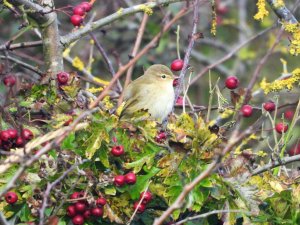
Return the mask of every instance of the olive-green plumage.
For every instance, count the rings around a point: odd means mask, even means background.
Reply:
[[[166,118],[171,111],[173,107],[175,95],[173,85],[173,81],[175,78],[173,74],[169,68],[163,65],[156,64],[149,67],[142,76],[135,80],[130,83],[126,89],[124,95],[125,104],[120,116],[121,119],[130,119],[135,111],[142,110],[142,109],[147,110],[152,118],[161,122]]]

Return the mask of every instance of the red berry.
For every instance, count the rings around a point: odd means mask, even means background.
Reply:
[[[95,207],[97,208],[93,208],[91,211],[91,214],[96,217],[101,217],[103,214],[103,209],[98,207]]]
[[[91,215],[91,211],[92,210],[88,209],[83,213],[83,215],[85,219],[89,219]]]
[[[112,155],[116,156],[120,156],[124,154],[124,147],[121,145],[117,145],[119,146],[114,146],[111,151]]]
[[[288,125],[283,123],[284,122],[280,122],[276,124],[275,129],[277,132],[281,134],[286,132],[288,129]]]
[[[122,175],[117,175],[116,177],[115,175],[114,182],[115,186],[121,187],[122,186],[125,184],[125,177]]]
[[[166,137],[167,137],[165,133],[166,132],[160,131],[162,132],[159,132],[157,136],[155,138],[156,142],[162,143],[165,139],[166,141]]]
[[[179,85],[179,79],[177,78],[173,80],[173,87],[175,87]]]
[[[225,6],[220,6],[216,8],[216,12],[219,14],[223,15],[227,13],[228,12],[228,8]]]
[[[67,214],[69,217],[73,217],[76,216],[77,213],[76,212],[75,206],[73,205],[71,205],[67,207]]]
[[[294,116],[294,111],[290,109],[288,111],[287,109],[284,113],[284,118],[288,120],[292,120]]]
[[[152,196],[151,192],[147,191],[146,192],[142,192],[140,195],[139,201],[140,200],[141,200],[143,196],[144,198],[142,202],[143,204],[147,204],[148,203],[152,200]]]
[[[7,141],[5,142],[9,141],[10,137],[10,135],[8,131],[6,130],[0,132],[0,137],[2,141]]]
[[[73,8],[73,14],[76,15],[83,16],[85,13],[85,8],[83,8],[83,7],[79,5]]]
[[[266,111],[271,112],[275,110],[276,106],[274,102],[270,101],[269,101],[265,103],[264,102],[263,106]]]
[[[8,75],[4,77],[3,82],[5,86],[10,87],[14,86],[16,82],[16,79],[14,75]]]
[[[21,137],[25,140],[29,140],[33,139],[34,136],[33,135],[32,131],[28,129],[24,128],[26,129],[23,129],[21,133]]]
[[[83,7],[86,12],[88,12],[92,9],[92,5],[88,2],[83,2],[79,4],[79,6]]]
[[[83,202],[78,202],[74,204],[76,205],[75,206],[76,212],[81,213],[85,211],[87,207],[85,203]]]
[[[75,215],[77,216],[73,217],[72,222],[74,225],[80,225],[84,224],[84,217],[81,215]]]
[[[238,87],[239,83],[239,81],[237,77],[235,76],[230,76],[226,79],[225,84],[225,86],[229,89],[234,89]]]
[[[18,133],[16,129],[8,129],[7,132],[9,133],[10,137],[10,139],[16,139],[18,135]]]
[[[291,148],[288,152],[289,156],[299,155],[300,153],[300,142],[298,143]]]
[[[146,207],[145,205],[141,203],[139,206],[139,208],[138,205],[139,203],[140,202],[135,202],[133,207],[135,211],[136,209],[138,207],[137,214],[138,213],[143,213],[145,211]]]
[[[57,74],[57,80],[60,85],[64,85],[67,84],[70,76],[69,73],[63,72],[61,72]]]
[[[178,105],[182,106],[183,104],[183,96],[178,96],[177,100],[176,101],[176,105]]]
[[[174,71],[178,71],[182,70],[184,62],[184,61],[180,59],[176,59],[174,60],[173,60],[170,67],[172,68],[170,69]]]
[[[82,192],[75,192],[70,195],[70,199],[78,199],[84,197],[84,193]]]
[[[7,192],[4,197],[5,197],[6,202],[9,204],[13,204],[17,202],[18,201],[18,197],[16,193],[14,192]]]
[[[136,175],[132,172],[130,172],[126,174],[125,177],[125,181],[126,183],[132,185],[130,184],[135,184],[136,182]]]
[[[77,15],[72,15],[71,18],[71,23],[75,26],[80,26],[82,24],[83,20],[83,18],[81,16]]]
[[[19,136],[19,138],[18,136],[15,142],[15,143],[17,147],[23,147],[24,145],[24,139],[23,138]]]
[[[253,111],[253,107],[249,105],[244,105],[243,107],[242,105],[241,112],[244,117],[250,117],[252,115]]]
[[[107,202],[105,198],[101,197],[99,197],[96,201],[96,205],[99,206],[104,206]]]

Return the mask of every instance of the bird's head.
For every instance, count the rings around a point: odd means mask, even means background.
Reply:
[[[156,64],[151,66],[146,70],[145,75],[153,80],[161,82],[173,82],[174,79],[176,79],[172,72],[167,66],[159,64]]]

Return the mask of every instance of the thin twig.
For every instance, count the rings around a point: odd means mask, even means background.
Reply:
[[[0,46],[0,51],[11,50],[19,49],[22,48],[22,49],[25,48],[33,47],[42,46],[42,41],[33,41],[31,42],[25,42],[13,44],[9,45],[10,46],[4,45],[6,44]]]
[[[179,83],[175,90],[175,97],[174,106],[176,102],[176,101],[180,94],[182,90],[183,86],[184,78],[187,71],[190,57],[195,41],[199,39],[200,37],[198,33],[197,35],[197,28],[199,21],[199,12],[200,0],[195,0],[194,4],[193,17],[193,26],[192,31],[190,37],[189,43],[185,54],[183,67],[180,73],[178,80]]]
[[[212,211],[198,215],[184,219],[173,224],[173,225],[177,225],[184,224],[186,222],[198,219],[207,217],[214,214],[225,213],[249,213],[248,211],[240,210],[214,210]]]
[[[247,40],[246,40],[237,46],[230,52],[226,55],[220,59],[215,61],[214,63],[206,67],[192,79],[191,84],[193,84],[206,73],[218,65],[226,61],[236,54],[236,52],[237,52],[246,45],[257,38],[265,34],[274,28],[276,26],[273,26],[273,27],[265,29]]]
[[[115,71],[109,58],[106,52],[101,44],[97,39],[93,33],[91,32],[89,33],[93,40],[94,40],[96,47],[99,51],[103,58],[105,63],[107,66],[109,71],[113,78],[114,75],[115,77]],[[120,82],[121,81],[117,80],[117,86],[118,92],[120,92],[122,91],[122,87]]]
[[[39,75],[41,75],[46,74],[37,68],[15,58],[10,56],[0,56],[0,59],[8,59],[8,60],[13,62],[25,68],[38,74]]]

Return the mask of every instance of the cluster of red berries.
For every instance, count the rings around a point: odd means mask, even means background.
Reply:
[[[16,77],[14,75],[10,74],[8,75],[7,75],[3,78],[3,82],[6,87],[11,87],[15,85],[16,81]]]
[[[12,148],[13,147],[23,147],[27,141],[31,140],[34,136],[31,130],[27,129],[26,128],[21,131],[20,135],[19,135],[17,130],[15,129],[10,128],[10,129],[0,131],[0,145],[3,149],[8,150]]]
[[[120,187],[126,184],[131,185],[135,184],[137,179],[135,174],[136,173],[130,172],[124,175],[116,175],[114,178],[114,182],[115,186]]]
[[[232,90],[237,88],[239,85],[239,81],[237,77],[233,76],[229,76],[225,81],[225,85],[227,88]],[[253,113],[253,107],[250,105],[243,105],[240,110],[242,116],[247,117],[251,117],[251,116]],[[288,125],[286,123],[280,122],[276,124],[275,129],[279,134],[285,133],[288,129]],[[275,110],[276,106],[274,102],[270,101],[266,102],[263,105],[264,110],[271,112]],[[292,116],[285,112],[285,117],[287,119],[291,119]],[[287,114],[289,115],[286,116],[286,113]]]
[[[67,207],[67,215],[72,218],[72,221],[74,225],[80,225],[84,224],[85,220],[91,219],[92,217],[95,218],[99,218],[103,216],[103,207],[107,202],[105,198],[101,197],[100,197],[96,200],[95,205],[89,205],[86,200],[79,200],[72,204]],[[84,197],[84,193],[82,192],[74,192],[70,197],[70,199],[76,200]]]
[[[71,23],[75,26],[80,26],[82,24],[84,16],[88,12],[92,9],[92,4],[91,4],[88,2],[83,2],[73,8],[73,15],[71,17]]]
[[[9,204],[13,204],[17,202],[18,201],[18,197],[16,193],[14,192],[8,192],[4,195],[5,201]]]
[[[141,193],[138,201],[134,203],[133,207],[135,211],[137,208],[137,213],[143,213],[145,211],[146,207],[147,204],[152,200],[152,196],[151,192],[147,191]],[[142,201],[139,206],[139,202],[141,201],[142,199]]]

